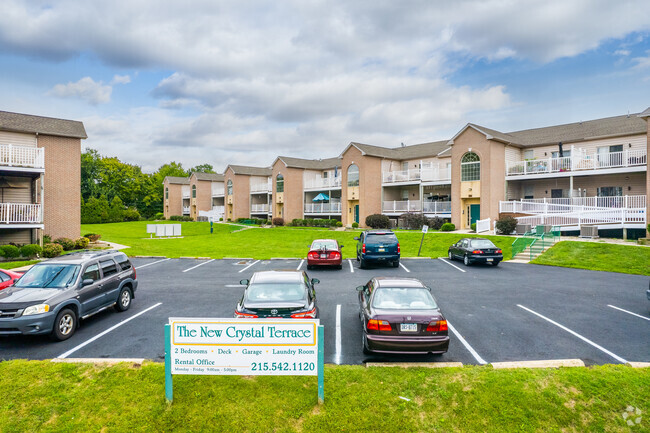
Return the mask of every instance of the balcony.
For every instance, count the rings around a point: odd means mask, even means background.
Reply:
[[[40,172],[44,171],[44,149],[40,148],[26,146],[14,145],[8,144],[10,145],[0,145],[0,167],[4,168],[9,167],[24,171],[24,169],[35,169]]]
[[[2,203],[0,203],[0,224],[43,224],[42,212],[42,208],[41,204]]]
[[[212,188],[212,197],[223,197],[225,192],[224,187],[223,185],[214,185],[213,183]]]
[[[582,197],[560,198],[522,199],[518,201],[501,201],[499,204],[499,212],[510,213],[535,214],[547,214],[564,213],[589,210],[608,209],[646,209],[646,195],[632,195],[630,196]]]
[[[185,215],[190,215],[190,207],[183,207],[182,210],[182,214]]]
[[[406,200],[404,201],[384,201],[382,207],[382,212],[385,214],[394,214],[398,215],[403,213],[414,212],[421,212],[426,214],[445,215],[450,215],[451,211],[451,201],[433,201],[435,202],[428,201],[422,202],[418,200]]]
[[[647,151],[644,149],[626,150],[621,152],[599,153],[589,154],[572,149],[571,156],[554,158],[528,160],[506,163],[506,177],[537,176],[565,172],[569,173],[578,172],[611,170],[608,172],[617,172],[610,169],[621,169],[637,167],[645,167],[647,164]]]
[[[250,190],[251,194],[254,193],[270,193],[272,190],[272,184],[270,179],[268,182],[262,182],[252,183],[250,186]]]
[[[330,203],[309,203],[305,204],[304,209],[305,214],[341,214],[341,202],[332,202]]]
[[[313,190],[336,189],[341,189],[341,177],[335,177],[333,178],[323,178],[309,179],[305,181],[303,189],[306,190]]]
[[[451,215],[451,201],[436,201],[432,202],[428,201],[423,203],[423,213],[428,214],[440,214]]]
[[[451,168],[445,165],[430,163],[421,163],[421,168],[398,171],[386,171],[382,173],[382,180],[383,184],[400,183],[415,183],[426,182],[447,183],[451,183]]]
[[[269,211],[270,207],[268,203],[263,203],[265,204],[251,204],[251,213],[257,213],[255,214],[264,213],[269,213]]]

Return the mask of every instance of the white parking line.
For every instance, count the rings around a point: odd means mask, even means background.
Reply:
[[[618,310],[629,314],[640,318],[646,320],[650,321],[650,318],[631,312],[615,306],[608,304],[607,306]]]
[[[216,259],[212,259],[201,263],[197,265],[182,271],[183,272],[187,272],[205,264],[209,263],[215,260]]]
[[[348,259],[349,265],[350,265],[350,269],[351,273],[354,273],[354,269],[351,259]]]
[[[479,364],[484,365],[488,363],[481,357],[479,355],[467,342],[457,330],[453,327],[449,321],[447,321],[448,327],[466,348],[474,357]]]
[[[137,265],[136,270],[138,270],[151,265],[166,261],[171,260],[171,258],[168,258],[164,259],[149,263],[144,265],[138,266]]]
[[[300,270],[300,269],[302,266],[304,262],[304,259],[302,259],[296,270]]]
[[[564,326],[524,306],[517,303],[517,306],[547,321],[577,337],[587,343],[607,354],[625,365],[627,362],[626,360],[592,341],[586,338]]]
[[[408,269],[400,262],[399,264],[401,268],[402,267],[407,273],[410,273],[410,270]]]
[[[336,328],[335,351],[335,363],[340,365],[341,361],[341,305],[338,303],[336,311]]]
[[[243,272],[260,261],[261,260],[256,260],[256,261],[250,264],[244,268],[237,272],[239,272],[239,273]]]
[[[442,258],[438,258],[438,259],[447,264],[453,267],[462,272],[466,272],[466,271],[460,268],[453,264]]]
[[[117,328],[128,322],[149,311],[157,307],[163,303],[158,303],[140,312],[129,318],[122,321],[108,329],[90,339],[83,343],[58,356],[57,358],[61,359],[67,357],[73,353],[89,344],[107,334]]]

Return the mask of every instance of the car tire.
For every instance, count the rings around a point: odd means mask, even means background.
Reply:
[[[115,309],[120,312],[123,312],[129,309],[132,301],[132,293],[129,287],[124,286],[121,290],[118,297],[117,301],[115,305]]]
[[[77,325],[77,316],[74,311],[68,308],[63,308],[57,315],[54,324],[51,336],[55,341],[63,341],[69,339],[75,332]]]
[[[466,266],[470,266],[471,264],[471,262],[468,256],[469,255],[465,255],[463,261],[464,265]]]
[[[455,260],[454,259],[454,257],[452,253],[451,252],[450,250],[448,253],[448,259],[451,261]]]
[[[360,260],[360,268],[362,269],[364,269],[368,266],[367,265],[366,261],[362,258]]]
[[[395,268],[399,267],[399,260],[397,260],[393,262],[392,265]]]
[[[364,355],[368,355],[372,353],[368,348],[367,345],[367,340],[366,336],[364,332],[362,332],[362,351]]]

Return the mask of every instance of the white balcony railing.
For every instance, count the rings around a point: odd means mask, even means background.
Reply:
[[[562,198],[523,199],[519,201],[501,201],[499,205],[499,211],[509,213],[540,214],[553,214],[616,209],[628,209],[637,210],[646,208],[646,195],[634,195],[632,196],[581,197]]]
[[[8,144],[10,145],[0,145],[0,166],[21,167],[26,167],[44,169],[44,149],[33,147]]]
[[[250,192],[252,193],[256,193],[271,192],[272,190],[272,184],[270,179],[269,178],[268,182],[261,182],[251,183],[250,188]]]
[[[621,152],[615,152],[595,154],[588,154],[572,149],[571,156],[558,158],[539,159],[513,162],[506,162],[506,176],[520,176],[562,172],[575,171],[620,168],[639,166],[645,166],[647,163],[647,151],[643,149],[625,150]]]
[[[305,204],[304,209],[304,214],[326,214],[341,213],[341,202],[331,202],[329,203],[309,203]]]
[[[212,195],[213,197],[220,196],[224,196],[224,188],[223,184],[213,184],[211,189]]]
[[[0,224],[25,223],[30,224],[28,223],[38,224],[43,223],[41,204],[28,204],[6,203],[0,203]]]
[[[392,201],[384,201],[383,204],[382,209],[384,213],[395,213],[400,212],[404,213],[409,212],[420,212],[422,209],[422,202],[418,200],[412,200],[398,201],[394,200]]]
[[[451,201],[432,201],[434,202],[425,201],[423,204],[423,213],[442,214],[451,214]]]
[[[382,181],[384,184],[388,183],[411,182],[422,182],[451,181],[451,168],[446,165],[431,163],[422,163],[420,168],[397,171],[384,171],[382,174]]]
[[[189,215],[190,213],[190,207],[183,207],[182,210],[183,215]]]
[[[305,181],[304,186],[304,190],[317,189],[333,189],[341,187],[341,177],[336,177],[332,178],[323,178],[309,179]]]
[[[410,170],[392,171],[387,171],[382,173],[382,179],[383,183],[411,182],[420,181],[421,177],[421,173],[420,169],[408,169]]]
[[[225,210],[225,207],[223,206],[213,206],[212,208],[212,212],[215,213],[223,214]]]
[[[270,208],[268,203],[264,203],[266,204],[251,204],[251,213],[268,213]]]

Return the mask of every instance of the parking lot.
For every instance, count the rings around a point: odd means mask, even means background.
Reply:
[[[346,260],[342,270],[321,269],[308,271],[310,277],[320,279],[317,289],[321,323],[325,326],[325,362],[341,364],[358,364],[368,361],[455,361],[467,364],[485,364],[490,362],[579,358],[588,364],[650,362],[650,303],[646,298],[649,277],[503,262],[497,267],[478,265],[467,267],[447,259],[403,259],[399,268],[376,267],[361,270],[355,260]],[[137,270],[139,286],[131,309],[118,315],[111,309],[85,320],[72,339],[56,344],[45,337],[0,337],[0,359],[99,358],[142,358],[160,361],[164,358],[163,326],[170,317],[232,317],[235,305],[243,292],[240,280],[251,276],[253,272],[274,269],[306,269],[306,261],[288,259],[259,261],[230,259],[216,260],[137,258],[132,260]],[[365,356],[362,352],[356,286],[366,283],[371,277],[395,275],[418,278],[430,286],[450,325],[450,352],[440,356]]]

